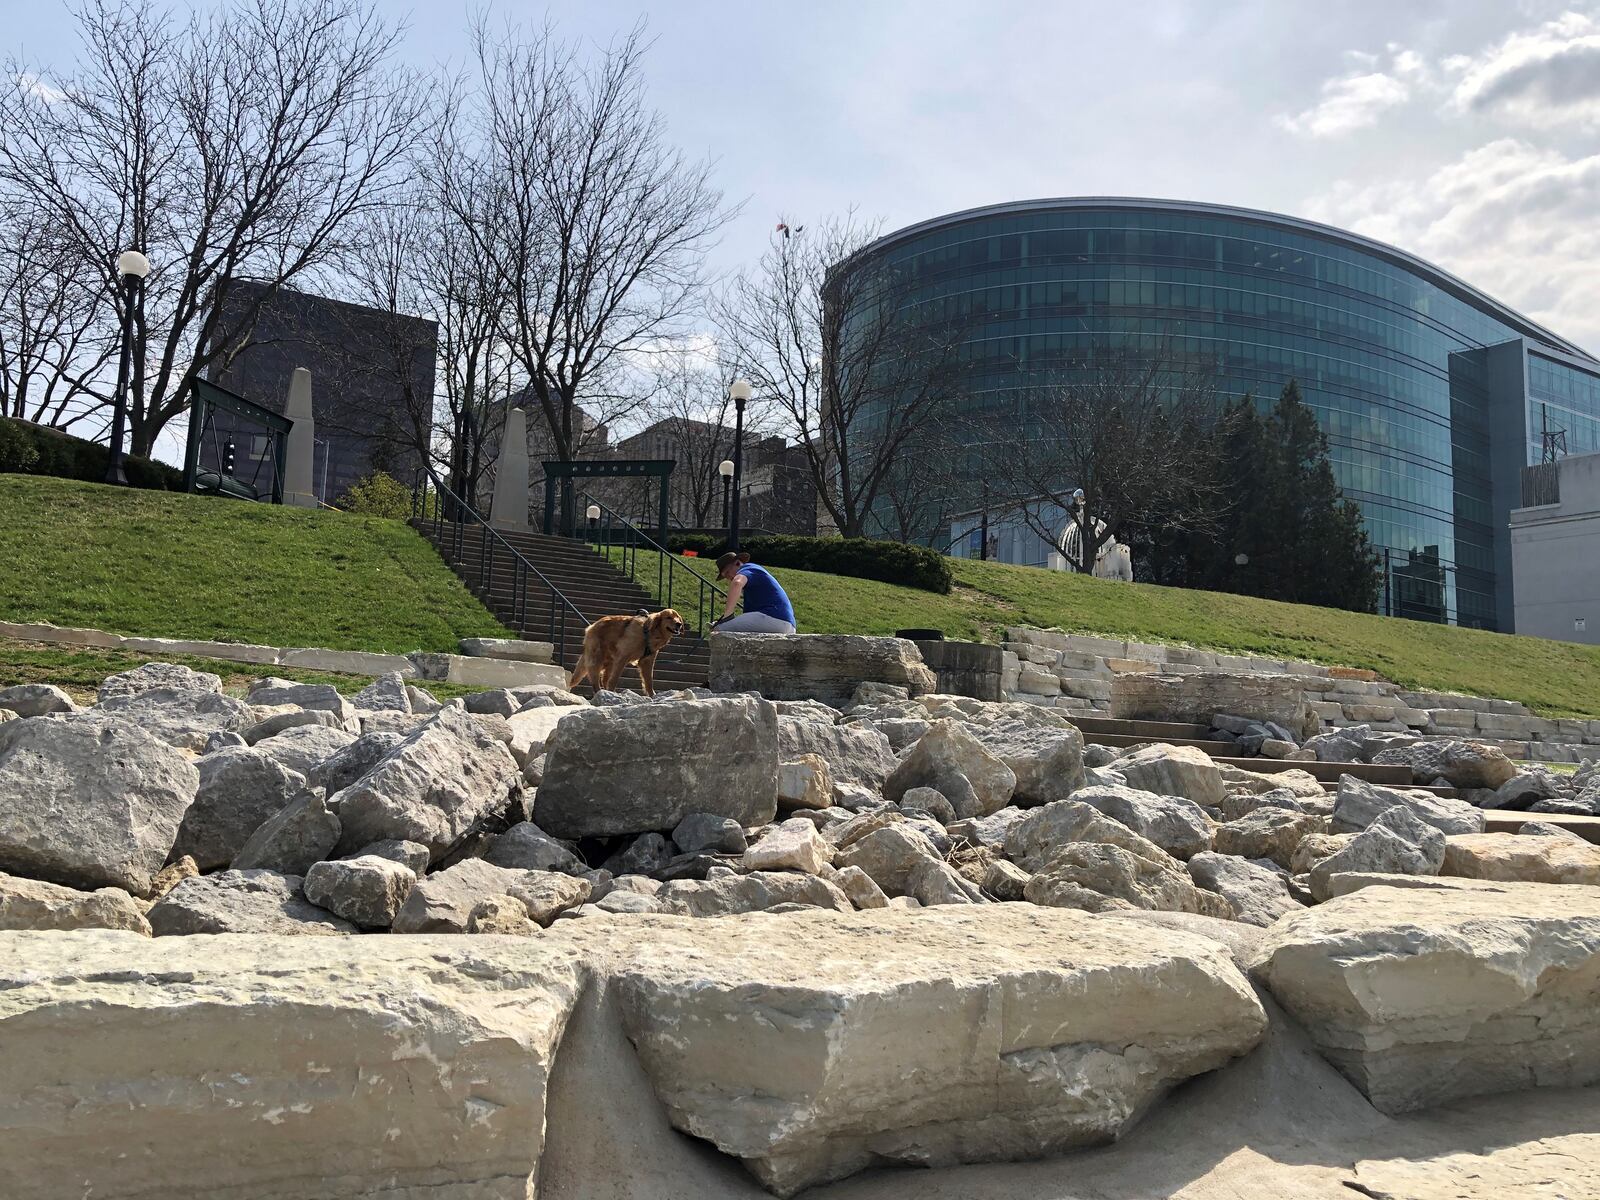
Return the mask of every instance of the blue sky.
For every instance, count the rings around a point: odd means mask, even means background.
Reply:
[[[1132,4],[821,0],[800,4],[594,0],[534,5],[502,2],[490,8],[496,20],[552,21],[569,36],[603,41],[643,17],[655,42],[646,65],[651,97],[686,151],[715,159],[718,183],[746,208],[716,250],[716,266],[733,268],[757,256],[780,214],[799,221],[852,206],[892,227],[963,207],[1017,198],[1087,194],[1152,195],[1235,203],[1311,217],[1377,236],[1434,261],[1591,349],[1600,350],[1600,4],[1451,0],[1353,0],[1322,6],[1290,0],[1141,0]],[[381,11],[409,24],[404,53],[417,66],[461,61],[469,5],[379,2]],[[6,46],[45,66],[69,59],[73,47],[64,4],[2,0]]]

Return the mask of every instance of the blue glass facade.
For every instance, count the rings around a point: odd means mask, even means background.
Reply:
[[[1211,363],[1221,395],[1272,398],[1293,377],[1327,433],[1336,475],[1346,494],[1360,503],[1372,537],[1396,576],[1384,593],[1391,611],[1490,628],[1510,629],[1507,515],[1519,498],[1496,484],[1539,456],[1541,420],[1566,429],[1571,452],[1600,447],[1600,364],[1578,348],[1445,273],[1400,251],[1327,227],[1269,213],[1179,202],[1088,198],[1001,205],[942,217],[887,235],[864,253],[885,259],[914,284],[907,306],[918,322],[959,324],[967,370],[958,404],[970,415],[1010,406],[1004,394],[1082,357],[1091,346],[1157,348]]]

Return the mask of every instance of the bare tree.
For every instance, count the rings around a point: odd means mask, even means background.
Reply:
[[[458,169],[445,178],[445,203],[480,242],[508,308],[503,337],[547,426],[554,455],[565,462],[578,456],[584,434],[580,402],[596,422],[610,424],[638,409],[645,395],[633,359],[680,333],[702,282],[705,253],[730,213],[709,181],[709,164],[689,162],[667,142],[663,121],[644,101],[640,63],[646,45],[639,29],[590,58],[546,29],[493,32],[483,22],[474,30],[475,72],[471,94],[450,112],[449,135]]]
[[[714,526],[722,520],[723,480],[717,469],[722,461],[732,457],[735,428],[733,405],[728,396],[729,379],[713,365],[687,352],[667,356],[650,407],[658,416],[651,428],[669,445],[676,464],[672,478],[676,510],[687,524],[698,527]]]
[[[890,479],[921,427],[954,392],[959,376],[960,328],[947,318],[927,319],[914,280],[892,261],[862,253],[878,233],[849,214],[805,228],[782,223],[755,270],[734,280],[717,299],[716,314],[725,344],[724,354],[751,377],[757,397],[771,406],[782,431],[804,447],[818,497],[838,531],[847,536],[863,536]]]
[[[88,0],[75,14],[83,45],[73,69],[45,74],[14,62],[7,73],[17,84],[0,95],[0,189],[25,198],[50,221],[68,249],[97,274],[103,322],[120,324],[122,297],[114,267],[118,250],[143,249],[154,264],[133,313],[134,348],[129,425],[132,452],[147,454],[159,431],[187,406],[193,380],[225,351],[213,334],[233,281],[247,277],[270,284],[259,296],[313,274],[330,260],[352,218],[386,199],[418,128],[419,88],[389,66],[399,30],[379,20],[362,0],[235,0],[179,24],[156,0]]]
[[[1054,546],[1068,519],[1078,526],[1076,571],[1091,573],[1101,547],[1114,538],[1129,542],[1154,530],[1182,530],[1202,535],[1215,525],[1219,500],[1206,456],[1211,442],[1200,434],[1216,411],[1212,364],[1184,357],[1165,344],[1154,349],[1092,346],[1082,356],[1010,393],[1010,406],[968,422],[967,440],[1000,493],[999,505]]]
[[[927,415],[916,434],[913,445],[907,445],[883,473],[879,522],[892,539],[903,542],[923,541],[937,537],[962,510],[969,508],[969,487],[961,471],[966,456],[959,423],[937,412]]]
[[[50,223],[25,204],[14,201],[0,209],[0,414],[56,427],[68,427],[88,416],[105,399],[97,381],[116,347],[100,317],[98,281],[86,262],[52,233]]]

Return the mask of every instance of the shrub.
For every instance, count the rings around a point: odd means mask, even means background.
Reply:
[[[392,476],[383,472],[376,472],[357,481],[341,497],[338,506],[349,513],[406,521],[412,515],[412,492]]]
[[[109,451],[107,447],[55,429],[0,416],[0,471],[100,482],[104,479]],[[151,459],[124,455],[124,473],[130,485],[142,489],[176,491],[182,489],[182,471]]]
[[[862,538],[828,538],[782,535],[761,535],[741,538],[741,549],[749,553],[754,561],[768,567],[789,568],[868,579],[913,587],[940,594],[949,594],[954,579],[947,559],[926,546]],[[714,535],[692,534],[670,534],[667,547],[676,552],[691,548],[704,557],[714,557],[725,549],[725,539]]]

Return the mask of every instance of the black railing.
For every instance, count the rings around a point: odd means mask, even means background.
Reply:
[[[417,474],[412,497],[412,525],[432,532],[456,564],[466,564],[475,552],[477,559],[479,589],[488,597],[495,579],[497,557],[502,550],[509,558],[509,564],[499,569],[509,572],[510,600],[509,622],[521,636],[536,628],[529,623],[530,602],[528,596],[530,581],[537,580],[548,593],[546,630],[557,665],[571,669],[565,646],[570,617],[574,632],[580,634],[590,622],[564,594],[470,506],[447,487],[429,467]],[[540,602],[532,602],[535,620]]]
[[[706,635],[713,620],[720,615],[719,607],[725,600],[725,591],[685,565],[632,521],[616,512],[588,493],[581,493],[579,504],[585,511],[586,538],[600,554],[648,592],[649,564],[640,565],[639,552],[641,548],[655,553],[655,595],[664,607],[676,609],[700,637]],[[588,520],[587,509],[598,510],[598,519]]]

